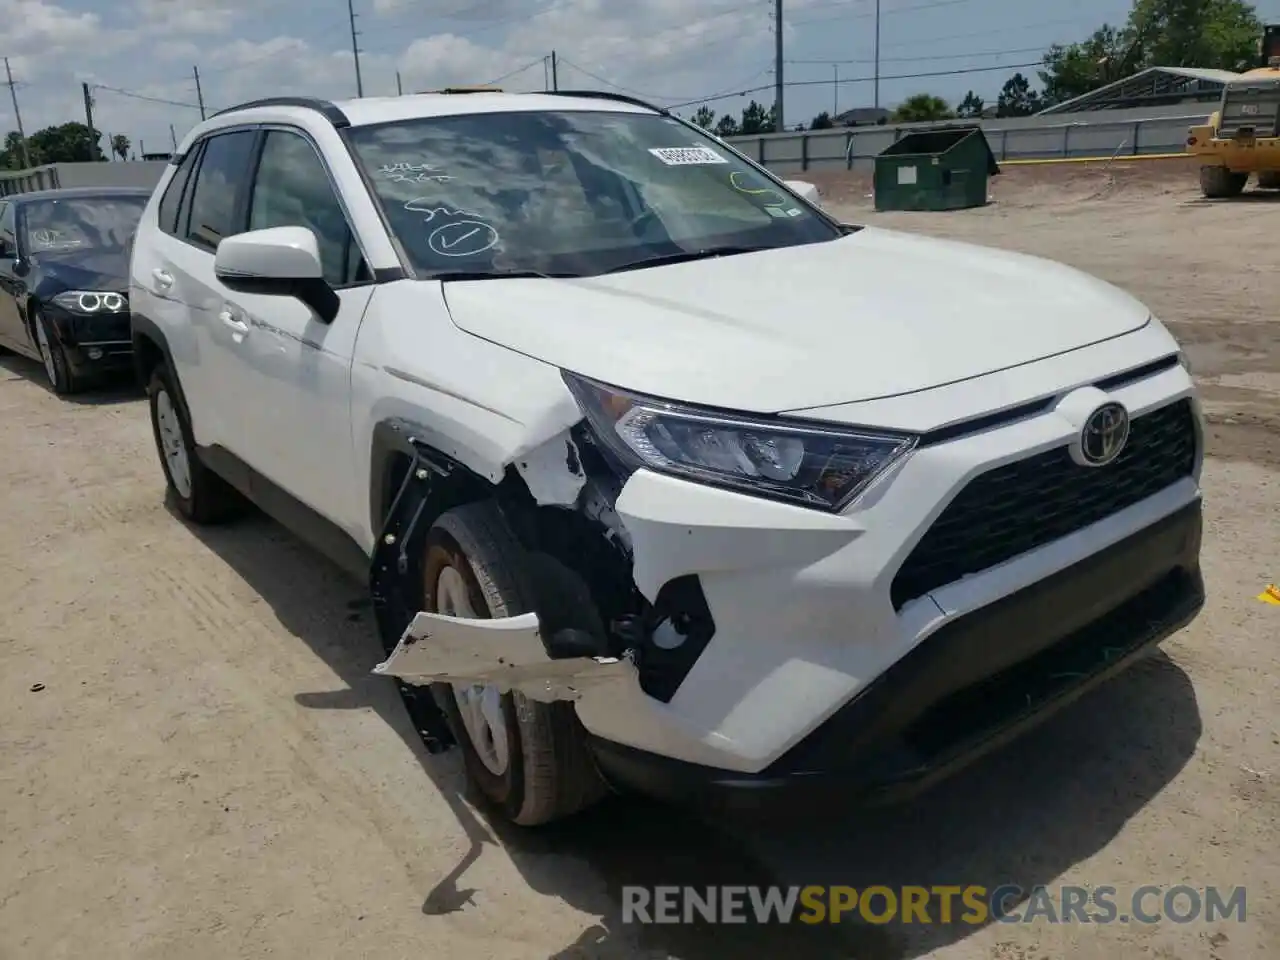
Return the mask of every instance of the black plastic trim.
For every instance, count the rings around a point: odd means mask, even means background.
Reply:
[[[1158,359],[1098,381],[1094,385],[1099,389],[1105,391],[1113,390],[1147,378],[1178,365],[1179,361],[1179,355],[1175,353]]]
[[[295,107],[313,110],[321,114],[337,129],[350,127],[350,121],[346,114],[332,102],[318,98],[294,96],[278,96],[259,99],[232,106],[216,112],[213,116],[222,116],[233,113],[258,108],[278,106],[283,107]]]
[[[362,584],[368,582],[370,557],[346,532],[254,469],[229,450],[219,445],[197,447],[196,452],[202,463],[225,480],[266,513]]]
[[[1000,411],[932,430],[921,435],[917,445],[921,447],[940,444],[1003,426],[1042,413],[1054,404],[1059,396],[1053,395],[1024,403]],[[1111,391],[1158,374],[1177,365],[1179,361],[1178,354],[1172,354],[1092,383],[1097,388],[1104,391]]]
[[[372,270],[373,278],[375,284],[381,284],[395,282],[409,278],[403,267],[379,267]]]
[[[748,811],[766,808],[775,798],[805,795],[820,802],[889,801],[908,798],[1005,744],[1143,657],[1157,644],[1193,620],[1205,602],[1199,563],[1203,519],[1200,499],[1118,543],[1024,589],[947,624],[917,646],[791,750],[758,774],[741,773],[675,760],[595,737],[591,743],[598,766],[614,786],[717,810]]]
[[[539,95],[548,95],[589,99],[609,100],[646,108],[665,116],[672,115],[668,109],[651,103],[643,99],[620,93],[600,90],[562,90],[538,92]]]

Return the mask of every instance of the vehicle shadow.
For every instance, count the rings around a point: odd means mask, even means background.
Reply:
[[[720,960],[727,957],[785,957],[789,960],[904,960],[965,938],[980,927],[965,924],[875,925],[855,920],[832,924],[641,925],[622,921],[624,885],[696,887],[832,884],[858,887],[951,884],[1018,885],[1024,889],[1054,882],[1065,870],[1099,851],[1190,760],[1202,728],[1190,680],[1165,655],[1154,656],[999,753],[908,805],[869,811],[853,809],[824,821],[785,815],[768,823],[706,823],[691,815],[636,798],[614,798],[578,818],[536,830],[517,828],[490,814],[476,797],[465,795],[456,755],[428,756],[411,719],[413,703],[398,696],[395,684],[369,673],[382,656],[363,588],[266,518],[254,517],[233,528],[197,528],[193,532],[267,601],[284,628],[304,642],[341,678],[347,689],[297,694],[297,703],[312,709],[373,709],[400,736],[446,799],[470,842],[468,850],[432,890],[423,890],[422,914],[436,916],[463,910],[477,891],[467,886],[467,872],[489,842],[501,845],[530,887],[599,919],[548,960],[619,960],[659,955],[686,960]]]
[[[104,378],[97,382],[86,384],[81,392],[57,398],[66,402],[86,406],[100,406],[127,403],[142,399],[144,393],[132,373],[127,372]],[[50,390],[48,377],[41,363],[11,352],[0,352],[0,371],[29,381],[45,389]]]

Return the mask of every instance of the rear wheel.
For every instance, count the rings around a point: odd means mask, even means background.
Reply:
[[[196,454],[188,414],[174,385],[172,373],[162,364],[153,371],[148,388],[149,402],[154,438],[167,484],[168,493],[177,509],[186,519],[198,524],[211,524],[231,519],[243,512],[246,504],[242,496],[224,480],[206,467]]]
[[[1266,171],[1258,174],[1257,184],[1259,188],[1266,189],[1280,189],[1280,171]]]
[[[535,826],[570,815],[599,799],[607,792],[586,747],[585,733],[570,703],[539,703],[515,692],[503,694],[492,684],[434,684],[431,691],[448,718],[463,755],[470,778],[483,795],[515,823]],[[424,610],[462,618],[514,617],[535,610],[531,580],[524,569],[530,560],[493,502],[476,502],[445,512],[427,532],[423,568]]]
[[[1213,199],[1228,198],[1238,196],[1243,192],[1249,177],[1249,173],[1233,173],[1227,167],[1219,165],[1207,165],[1200,168],[1200,181],[1203,195],[1207,198]]]

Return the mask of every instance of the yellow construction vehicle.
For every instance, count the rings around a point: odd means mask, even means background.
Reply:
[[[1225,87],[1219,109],[1210,116],[1208,125],[1191,127],[1187,142],[1187,153],[1201,158],[1200,181],[1203,194],[1208,198],[1234,197],[1242,192],[1251,174],[1257,174],[1257,186],[1266,189],[1280,189],[1280,24],[1266,26],[1259,47],[1259,65],[1229,81]]]

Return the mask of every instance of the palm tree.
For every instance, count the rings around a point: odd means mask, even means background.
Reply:
[[[110,140],[111,152],[122,161],[127,160],[131,146],[130,140],[127,136],[120,134],[114,134]]]

